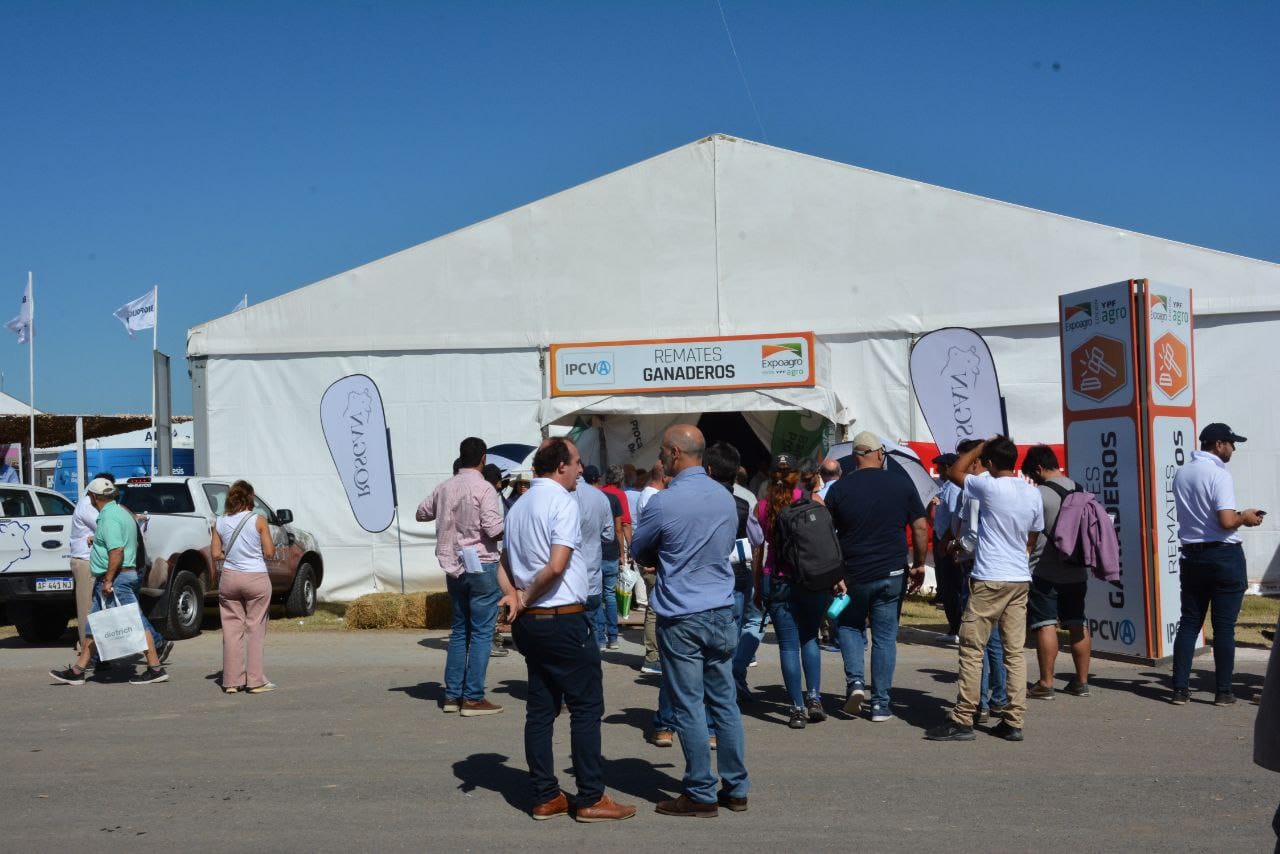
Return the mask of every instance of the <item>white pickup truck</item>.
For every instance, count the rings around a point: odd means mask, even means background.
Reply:
[[[211,558],[211,530],[215,517],[221,514],[232,479],[192,477],[157,477],[120,480],[121,503],[136,515],[143,530],[146,564],[142,582],[142,607],[163,634],[170,639],[190,638],[200,631],[205,604],[216,603],[218,570]],[[60,637],[75,614],[73,587],[68,558],[72,505],[51,490],[15,485],[0,487],[0,602],[4,603],[22,638],[30,642],[51,642]],[[293,526],[290,510],[274,510],[258,497],[254,509],[267,518],[276,550],[276,559],[267,562],[275,598],[291,617],[314,613],[317,591],[323,579],[323,559],[312,535]]]
[[[194,477],[131,478],[117,483],[121,503],[138,517],[143,528],[147,557],[147,570],[141,586],[143,596],[156,598],[148,612],[162,633],[172,639],[190,638],[199,632],[205,603],[217,602],[218,571],[211,557],[211,532],[215,517],[223,513],[225,499],[233,479]],[[314,613],[317,591],[323,579],[323,561],[313,535],[293,526],[291,510],[274,510],[259,497],[255,497],[255,511],[267,518],[277,556],[267,564],[275,600],[283,603],[288,616],[307,616]]]

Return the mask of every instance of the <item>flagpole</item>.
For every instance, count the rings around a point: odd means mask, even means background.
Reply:
[[[29,369],[29,445],[28,452],[30,485],[35,485],[35,460],[34,456],[35,444],[34,374],[34,303],[33,274],[29,270],[28,277],[28,288],[30,295],[30,317],[28,329]]]
[[[156,470],[155,465],[156,441],[156,364],[155,353],[158,348],[158,285],[153,287],[153,346],[151,362],[152,381],[151,386],[151,407],[152,421],[149,476],[154,476]]]

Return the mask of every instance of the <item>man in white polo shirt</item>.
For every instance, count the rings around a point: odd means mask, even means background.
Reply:
[[[1179,705],[1189,702],[1189,678],[1194,650],[1207,613],[1212,609],[1213,642],[1216,682],[1215,705],[1229,705],[1235,702],[1232,686],[1235,644],[1235,625],[1247,586],[1246,563],[1237,529],[1260,525],[1265,512],[1253,508],[1237,512],[1233,480],[1225,465],[1232,457],[1236,444],[1247,441],[1222,423],[1210,423],[1200,433],[1201,450],[1193,451],[1190,460],[1174,474],[1173,484],[1182,554],[1180,562],[1181,614],[1174,645],[1171,703]]]
[[[998,623],[1004,646],[1009,698],[1002,721],[989,732],[1008,741],[1022,741],[1027,686],[1024,652],[1028,595],[1031,579],[1029,556],[1043,527],[1043,503],[1036,488],[1022,479],[1016,471],[1018,453],[1016,445],[1007,437],[997,436],[962,453],[948,471],[947,478],[963,489],[963,497],[979,501],[979,519],[976,555],[970,581],[970,594],[961,626],[959,662],[959,696],[946,722],[926,732],[927,739],[939,741],[966,741],[975,739],[972,723],[979,704],[983,655],[993,627]],[[967,472],[975,459],[979,459],[988,472],[974,476]]]
[[[532,816],[538,821],[572,813],[579,822],[622,820],[635,815],[636,807],[617,804],[605,791],[600,727],[603,710],[601,659],[591,616],[584,607],[590,592],[590,574],[581,555],[580,509],[573,493],[583,466],[577,448],[566,438],[547,439],[534,455],[532,488],[510,509],[505,524],[505,546],[499,578],[515,645],[526,660],[528,678],[524,743],[535,798]],[[571,747],[578,791],[572,801],[558,788],[552,742],[554,724],[562,698],[570,713]]]

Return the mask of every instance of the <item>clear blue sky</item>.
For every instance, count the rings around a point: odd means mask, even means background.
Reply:
[[[256,303],[707,135],[722,132],[1002,200],[1259,258],[1280,262],[1280,3],[1073,2],[1069,3],[763,3],[722,0],[761,122],[756,121],[714,0],[633,3],[329,2],[7,2],[0,13],[0,322],[16,312],[28,268],[35,271],[37,292],[37,406],[55,412],[141,412],[149,410],[148,334],[130,341],[110,311],[160,284],[160,348],[173,355],[175,412],[191,411],[184,356],[186,328],[227,312],[245,292]],[[7,391],[26,399],[26,349],[0,329],[0,363]]]

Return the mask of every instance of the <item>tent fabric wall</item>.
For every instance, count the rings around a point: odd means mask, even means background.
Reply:
[[[414,521],[415,506],[449,475],[461,439],[472,434],[493,440],[537,442],[536,412],[542,389],[537,351],[493,351],[480,353],[424,352],[389,355],[305,355],[287,358],[216,358],[207,364],[210,467],[215,476],[246,477],[267,503],[294,511],[297,526],[316,534],[325,559],[325,577],[319,593],[322,599],[344,601],[374,590],[399,589],[399,562],[395,526],[380,534],[368,534],[357,525],[337,476],[320,427],[319,400],[330,383],[350,373],[365,373],[376,381],[384,399],[397,476],[399,510],[405,554],[405,575],[409,590],[443,586],[434,551],[434,524]]]
[[[459,437],[474,433],[502,441],[534,441],[546,417],[537,352],[553,342],[815,331],[831,348],[833,392],[856,428],[912,440],[929,438],[906,381],[911,337],[945,325],[971,325],[987,338],[998,366],[1013,435],[1021,441],[1062,440],[1057,295],[1136,276],[1191,287],[1194,291],[1200,421],[1225,420],[1252,438],[1233,467],[1241,500],[1264,507],[1280,505],[1275,441],[1248,426],[1270,424],[1280,395],[1278,369],[1257,363],[1280,332],[1280,266],[1013,205],[728,137],[713,136],[401,252],[191,329],[187,355],[208,361],[208,407],[212,470],[243,473],[278,486],[278,500],[310,508],[309,490],[278,468],[303,469],[307,477],[333,474],[310,458],[325,450],[318,438],[296,448],[272,439],[279,464],[251,446],[258,430],[318,433],[311,411],[319,398],[317,364],[329,382],[349,366],[413,364],[415,373],[382,383],[392,428],[424,437],[409,462],[396,439],[405,492],[425,490],[433,474],[446,473]],[[1279,533],[1251,529],[1244,535],[1253,581],[1265,571],[1280,586]],[[344,531],[335,547],[375,568],[380,584],[386,580],[385,540],[374,547]],[[617,310],[628,301],[681,307],[652,329],[637,329],[635,312]],[[264,412],[248,416],[229,405],[238,391],[228,381],[259,389]],[[495,324],[476,304],[500,306],[513,323]],[[477,372],[475,386],[459,377]]]

